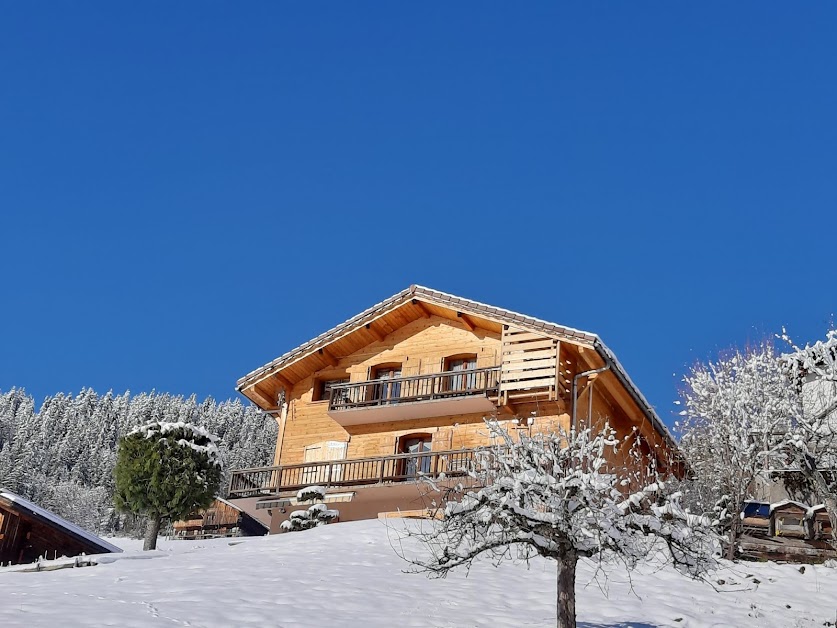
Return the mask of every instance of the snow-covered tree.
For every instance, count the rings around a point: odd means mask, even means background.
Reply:
[[[714,361],[696,364],[683,379],[685,386],[681,395],[684,406],[678,426],[681,436],[680,445],[688,462],[693,481],[691,491],[699,495],[698,499],[691,499],[689,503],[714,508],[714,524],[721,533],[726,535],[726,558],[734,559],[741,530],[741,516],[745,500],[754,498],[759,482],[766,482],[770,471],[786,465],[786,438],[801,416],[801,404],[793,386],[789,382],[787,369],[781,364],[771,343],[765,342],[744,351],[734,351]]]
[[[221,477],[221,466],[218,455],[217,438],[202,428],[180,421],[175,423],[153,422],[142,426],[130,432],[120,440],[115,471],[116,489],[114,498],[117,509],[148,517],[143,550],[155,549],[162,519],[179,520],[197,509],[209,507],[216,495]]]
[[[103,534],[142,534],[142,520],[132,515],[118,512],[113,509],[114,469],[118,440],[135,426],[153,420],[175,422],[185,417],[220,437],[218,445],[224,465],[223,474],[227,475],[230,469],[266,465],[272,462],[276,438],[276,422],[253,406],[245,406],[238,400],[216,402],[211,397],[199,403],[193,398],[154,392],[133,395],[129,393],[100,395],[87,388],[76,394],[59,394],[46,398],[38,411],[32,397],[19,388],[4,392],[0,391],[0,485],[21,495],[91,531]]]
[[[681,507],[679,493],[671,491],[663,478],[657,476],[653,462],[644,455],[634,434],[620,439],[606,422],[600,430],[587,429],[578,433],[523,435],[516,440],[495,421],[487,423],[496,444],[477,453],[469,473],[471,490],[461,484],[447,490],[432,479],[425,480],[444,496],[436,512],[438,520],[416,531],[408,527],[405,534],[419,538],[429,550],[429,556],[407,557],[421,572],[443,577],[452,569],[469,565],[480,555],[495,561],[529,559],[538,555],[554,560],[557,566],[557,626],[565,628],[576,626],[575,589],[576,567],[579,558],[590,557],[604,573],[617,562],[629,569],[646,560],[672,561],[686,574],[696,577],[712,566],[713,535],[706,517],[692,515]]]
[[[781,337],[792,351],[780,358],[787,371],[800,398],[803,410],[796,423],[795,429],[789,434],[787,471],[781,476],[788,487],[808,496],[808,501],[812,504],[819,501],[825,505],[831,520],[833,537],[837,541],[837,330],[829,330],[825,339],[804,347],[796,346],[784,329]]]
[[[328,524],[335,520],[339,517],[339,511],[334,509],[328,509],[324,502],[326,490],[323,486],[308,486],[297,492],[297,503],[313,503],[307,509],[293,511],[287,520],[279,526],[283,531],[300,531]]]

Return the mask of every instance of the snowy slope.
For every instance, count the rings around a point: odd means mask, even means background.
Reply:
[[[444,580],[428,580],[423,576],[401,572],[408,566],[392,550],[387,528],[379,520],[333,525],[307,531],[262,538],[161,542],[161,551],[142,554],[138,542],[113,541],[126,547],[125,554],[98,556],[103,565],[38,573],[22,573],[0,569],[0,626],[231,626],[254,625],[287,626],[554,626],[555,567],[544,561],[534,562],[528,571],[524,565],[477,565],[467,578],[459,572]],[[687,580],[670,569],[633,574],[633,593],[621,571],[612,576],[607,598],[592,580],[593,568],[587,562],[579,568],[578,603],[580,625],[585,628],[677,626],[772,627],[822,626],[835,620],[837,609],[837,569],[807,566],[803,574],[793,565],[743,563],[715,575],[714,580],[725,580],[720,593],[706,584]]]

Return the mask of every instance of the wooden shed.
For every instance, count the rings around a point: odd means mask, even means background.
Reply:
[[[268,534],[268,526],[229,501],[218,498],[207,508],[194,513],[189,518],[173,523],[174,538],[181,539],[198,539],[231,536],[262,536]]]
[[[772,505],[770,509],[770,536],[781,536],[797,538],[808,538],[808,527],[806,521],[806,515],[809,509],[806,505],[789,500],[785,500]]]
[[[808,514],[809,534],[811,539],[820,540],[828,540],[832,539],[832,523],[825,505],[820,504],[811,508]]]
[[[42,557],[50,559],[60,557],[71,557],[84,554],[118,553],[122,550],[60,517],[9,491],[0,490],[0,564],[23,564],[33,562]]]
[[[742,516],[742,525],[744,533],[758,535],[768,535],[770,527],[770,504],[765,502],[751,501],[745,501]]]

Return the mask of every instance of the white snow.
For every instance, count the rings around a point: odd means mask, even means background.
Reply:
[[[203,438],[208,441],[208,445],[199,445],[194,442],[181,438],[176,441],[179,446],[190,448],[199,453],[206,453],[210,461],[219,466],[219,449],[217,445],[218,438],[202,427],[181,421],[170,422],[153,421],[129,431],[127,435],[141,434],[146,439],[163,436],[171,432],[180,430],[192,434],[192,438],[199,439]]]
[[[0,492],[0,497],[15,503],[53,523],[66,529],[92,543],[100,546],[112,552],[122,552],[120,548],[90,533],[76,525],[40,507],[26,499],[11,492]]]
[[[97,566],[38,573],[14,573],[0,568],[0,625],[5,626],[307,626],[314,625],[341,626],[550,627],[555,625],[555,566],[546,560],[534,560],[528,570],[525,565],[506,563],[497,568],[486,561],[475,563],[469,575],[455,571],[447,579],[430,580],[421,575],[404,573],[408,565],[397,557],[391,545],[397,538],[382,522],[376,520],[325,526],[303,532],[258,538],[199,541],[160,541],[158,551],[141,553],[141,541],[115,539],[126,548],[125,554],[96,556]],[[670,567],[657,571],[641,566],[633,572],[630,585],[624,571],[611,571],[606,597],[592,579],[596,564],[582,560],[577,576],[579,628],[639,627],[794,628],[821,626],[835,618],[834,593],[837,588],[837,569],[810,565],[800,574],[798,566],[769,563],[728,564],[711,578],[714,586],[684,578]],[[389,520],[396,530],[405,523]]]

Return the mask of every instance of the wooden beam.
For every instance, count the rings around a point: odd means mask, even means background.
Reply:
[[[430,318],[431,316],[430,312],[426,308],[421,301],[416,299],[412,299],[412,304],[419,309],[421,313],[424,318]]]
[[[338,366],[338,361],[336,357],[330,352],[325,348],[320,348],[318,352],[321,358],[328,364],[333,367]]]
[[[275,408],[276,404],[276,400],[269,399],[269,396],[260,390],[254,385],[241,391],[243,394],[254,402],[261,408],[264,410]]]
[[[461,312],[457,312],[457,317],[465,326],[469,331],[475,331],[476,325],[469,319],[467,315],[466,315]]]
[[[384,341],[385,337],[381,332],[374,328],[371,323],[366,323],[365,328],[379,341]]]
[[[290,394],[293,388],[293,384],[288,380],[284,377],[278,373],[274,373],[272,377],[286,390],[286,394],[289,398]],[[274,403],[275,406],[275,400]]]

